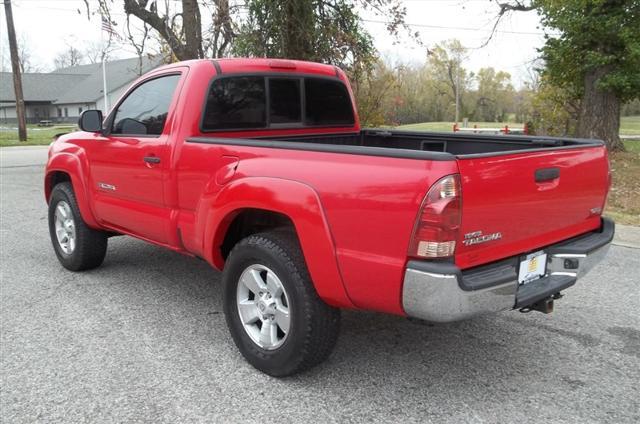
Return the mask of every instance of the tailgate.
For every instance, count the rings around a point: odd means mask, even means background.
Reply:
[[[462,219],[460,235],[456,250],[456,264],[463,269],[531,251],[597,228],[600,224],[600,216],[608,188],[608,161],[605,146],[587,146],[577,148],[492,156],[459,157],[458,161],[462,190]]]

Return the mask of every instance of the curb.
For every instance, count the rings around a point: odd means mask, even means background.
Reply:
[[[612,244],[625,247],[640,249],[640,227],[618,224],[616,224],[616,230],[613,242]]]

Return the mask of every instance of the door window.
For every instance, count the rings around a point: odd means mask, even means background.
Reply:
[[[144,82],[133,90],[120,104],[115,114],[111,134],[140,135],[160,135],[163,131],[172,98],[181,75],[168,75]]]

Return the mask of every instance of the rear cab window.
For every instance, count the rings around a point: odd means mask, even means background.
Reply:
[[[266,93],[264,77],[235,77],[233,78],[222,78],[213,81],[208,93],[202,124],[203,129],[211,130],[232,129],[263,128],[267,125],[266,114]]]
[[[345,83],[337,79],[308,76],[266,76],[226,76],[215,78],[210,85],[201,121],[201,131],[206,132],[225,130],[235,130],[340,126],[349,126],[356,123],[351,99]]]
[[[344,84],[338,81],[310,78],[305,81],[305,122],[309,125],[350,125],[354,123],[353,111],[350,97]]]

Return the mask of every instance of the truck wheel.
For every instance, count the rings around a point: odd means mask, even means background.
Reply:
[[[51,240],[57,257],[61,264],[66,268],[73,271],[85,270],[97,267],[102,264],[106,254],[108,237],[106,233],[89,228],[81,217],[73,189],[70,183],[64,182],[56,185],[52,191],[49,204],[48,219]]]
[[[339,330],[340,311],[324,303],[318,296],[308,273],[296,236],[290,232],[277,230],[249,236],[240,241],[232,250],[227,260],[223,274],[225,317],[233,339],[238,348],[249,363],[262,372],[277,377],[282,377],[306,370],[324,361],[330,354],[336,342]]]

